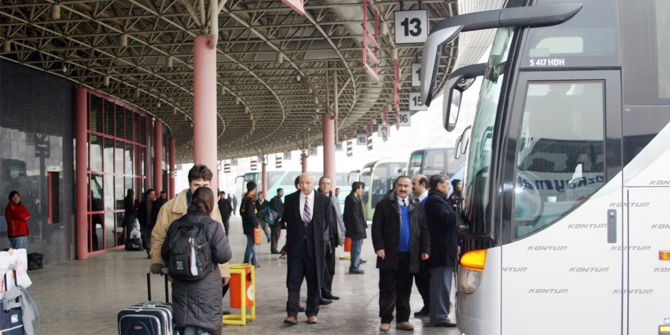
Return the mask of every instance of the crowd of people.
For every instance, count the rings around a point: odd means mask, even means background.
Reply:
[[[298,323],[298,314],[305,312],[307,324],[316,324],[320,307],[339,299],[333,292],[332,283],[336,266],[336,249],[351,240],[351,257],[348,274],[363,275],[361,253],[363,244],[368,236],[362,197],[365,191],[365,183],[354,181],[342,211],[330,177],[323,176],[317,181],[311,174],[303,173],[295,179],[295,191],[285,195],[281,188],[269,201],[253,181],[247,183],[239,208],[243,230],[247,243],[244,253],[244,262],[260,268],[255,248],[261,233],[270,244],[271,253],[286,259],[287,268],[286,285],[287,289],[286,316],[284,323],[294,325]],[[375,207],[371,230],[372,244],[377,257],[376,266],[379,271],[379,303],[380,331],[389,332],[395,311],[396,329],[412,331],[409,302],[414,280],[423,300],[423,308],[413,315],[429,317],[428,327],[453,327],[448,317],[451,306],[450,291],[457,259],[458,237],[458,216],[462,207],[462,183],[456,179],[450,184],[446,176],[429,176],[418,175],[411,178],[402,175],[395,180],[394,186]],[[176,328],[186,334],[219,334],[221,330],[222,300],[227,291],[229,279],[228,262],[232,257],[228,240],[231,216],[236,210],[231,197],[220,191],[216,202],[209,187],[213,174],[205,165],[195,165],[188,173],[189,187],[172,199],[155,199],[155,191],[147,190],[140,205],[127,208],[127,215],[138,217],[144,235],[152,237],[147,240],[152,272],[160,274],[166,265],[174,278],[172,294]],[[185,274],[174,264],[179,255],[178,231],[184,234],[184,227],[197,228],[188,241],[202,239],[200,245],[209,246],[204,257]],[[300,306],[300,294],[303,281],[307,284],[306,306]],[[279,242],[284,229],[286,233],[286,244],[279,250]],[[188,301],[200,301],[207,304],[193,304]]]

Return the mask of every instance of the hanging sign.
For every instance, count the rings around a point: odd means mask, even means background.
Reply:
[[[428,14],[427,10],[413,10],[409,11],[397,11],[394,13],[395,19],[395,40],[396,44],[410,44],[423,43],[427,40],[428,32]]]

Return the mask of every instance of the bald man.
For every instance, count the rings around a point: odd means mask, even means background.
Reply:
[[[285,197],[284,220],[286,224],[287,238],[286,247],[288,268],[287,275],[287,283],[288,295],[286,324],[294,325],[298,322],[297,315],[299,311],[300,290],[303,280],[307,280],[307,302],[305,310],[308,324],[316,324],[319,307],[319,301],[324,269],[326,243],[330,225],[334,224],[331,203],[329,198],[314,190],[315,180],[312,175],[305,173],[300,176],[299,183],[299,190]]]

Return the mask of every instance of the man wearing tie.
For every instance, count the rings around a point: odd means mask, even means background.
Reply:
[[[317,324],[317,316],[319,309],[319,301],[322,277],[324,267],[326,242],[328,238],[329,225],[337,223],[329,221],[333,219],[331,202],[328,198],[314,190],[315,178],[309,174],[303,173],[299,179],[299,190],[285,197],[284,220],[286,224],[287,236],[286,246],[288,267],[287,276],[288,299],[287,306],[287,316],[284,322],[290,325],[297,325],[297,316],[299,309],[300,291],[303,279],[306,279],[308,288],[306,310],[307,324]]]

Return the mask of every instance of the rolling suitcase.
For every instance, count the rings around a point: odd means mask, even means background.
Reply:
[[[20,307],[13,307],[4,305],[3,299],[0,299],[0,335],[24,335],[23,312]],[[2,278],[4,288],[4,292],[8,292],[7,273]],[[17,283],[16,272],[12,268],[6,272],[12,272],[10,276],[14,278],[15,286]]]
[[[152,301],[151,292],[150,271],[147,272],[148,301],[143,303],[134,305],[120,311],[117,317],[119,335],[174,335],[173,326],[172,309],[169,303],[167,271],[164,270],[164,275],[166,302]]]

